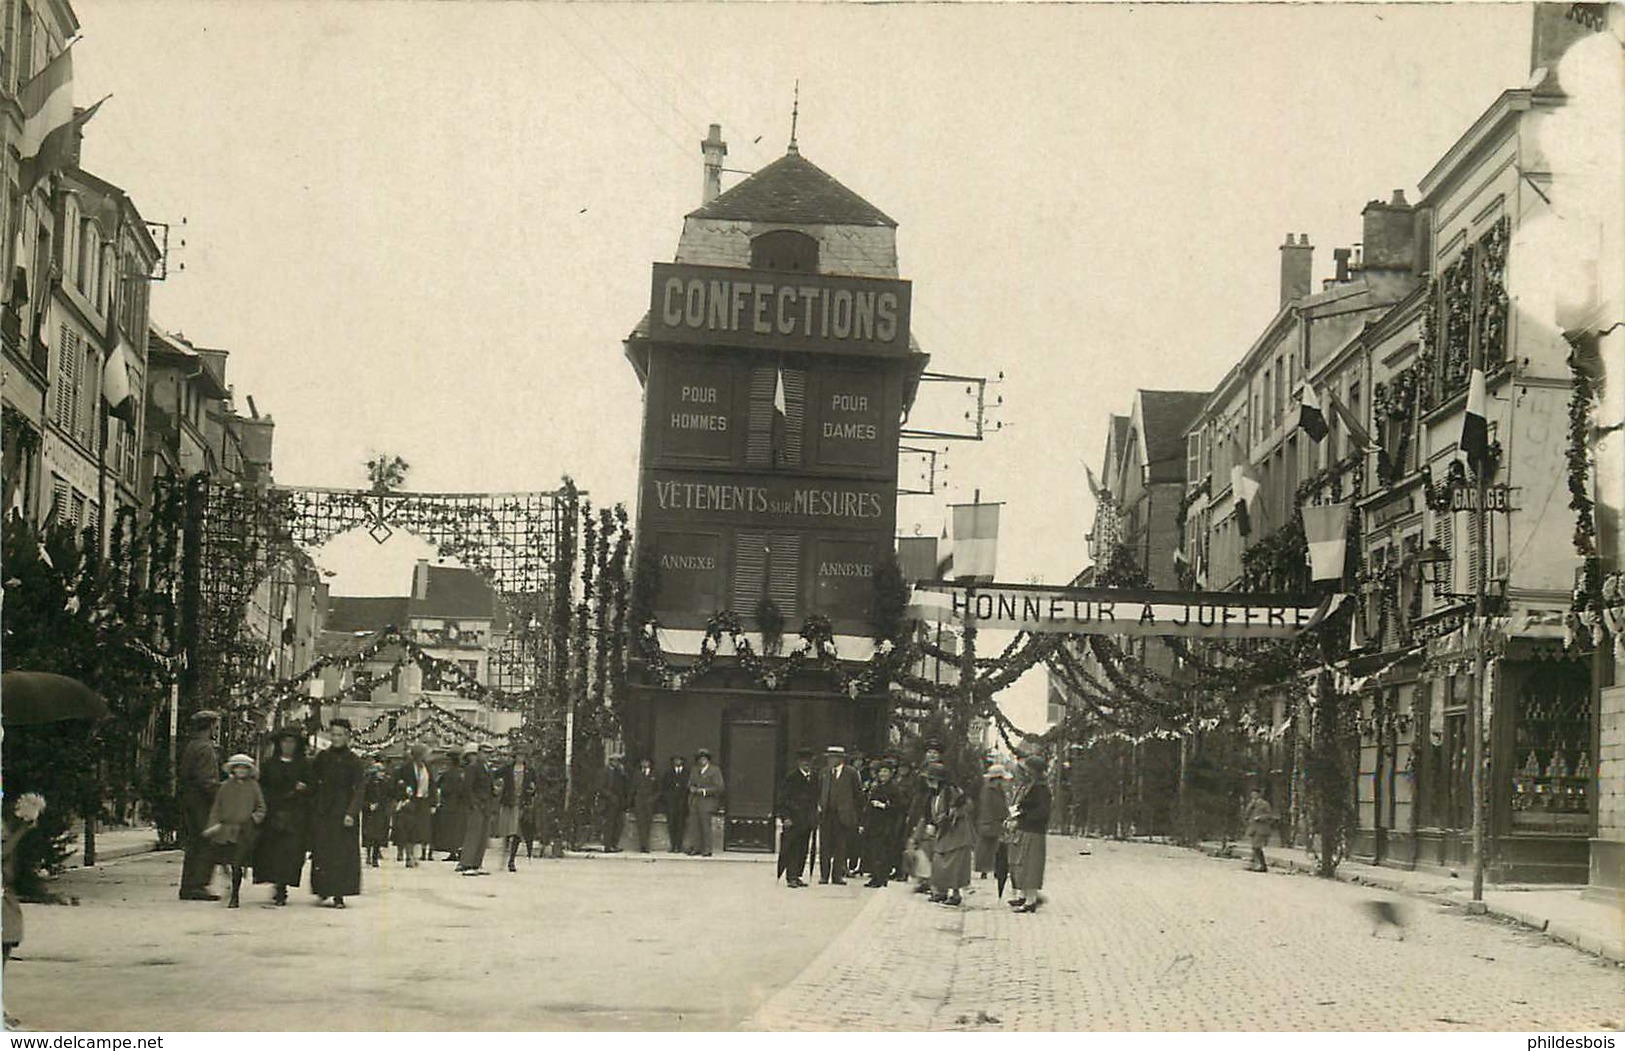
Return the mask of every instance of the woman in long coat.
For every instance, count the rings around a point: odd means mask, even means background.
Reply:
[[[983,775],[983,782],[976,812],[976,842],[974,860],[974,867],[980,878],[985,879],[996,867],[997,854],[1004,834],[1004,824],[1009,812],[1009,805],[1005,792],[1005,783],[1010,777],[1003,765],[993,764]]]
[[[538,784],[535,771],[528,763],[524,756],[520,755],[502,768],[497,777],[498,796],[496,818],[492,834],[503,842],[506,853],[508,872],[517,872],[516,858],[520,840],[524,812],[538,794]]]
[[[347,720],[335,719],[328,725],[333,744],[313,760],[314,785],[311,887],[320,900],[332,899],[331,908],[345,908],[344,897],[360,894],[361,884],[359,826],[366,781],[363,763],[348,746],[350,728]]]
[[[274,885],[273,905],[287,905],[287,888],[301,884],[308,844],[312,773],[310,761],[305,756],[305,735],[295,727],[285,727],[273,736],[274,754],[261,766],[260,783],[268,809],[254,852],[253,883]]]
[[[1047,829],[1051,808],[1051,792],[1047,780],[1047,762],[1042,756],[1029,756],[1023,762],[1024,786],[1012,810],[1011,821],[1013,837],[1010,852],[1011,880],[1017,896],[1009,903],[1016,912],[1035,912],[1041,904],[1047,852]]]
[[[455,861],[459,859],[467,826],[467,809],[462,790],[463,773],[456,755],[449,756],[450,765],[441,772],[436,781],[437,808],[432,815],[432,851],[445,851],[448,856],[445,860]]]
[[[969,886],[976,835],[970,797],[950,779],[945,767],[939,763],[927,768],[927,777],[934,790],[929,804],[930,824],[935,830],[931,868],[932,901],[949,906],[962,905],[961,891]]]

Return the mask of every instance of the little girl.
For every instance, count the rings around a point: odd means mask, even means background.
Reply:
[[[215,846],[217,863],[229,865],[231,870],[231,892],[227,908],[238,908],[240,888],[245,869],[251,865],[258,825],[264,820],[268,809],[256,775],[256,762],[247,754],[235,754],[222,765],[229,778],[220,787],[212,805],[205,834]]]

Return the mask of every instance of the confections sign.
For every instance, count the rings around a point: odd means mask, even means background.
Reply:
[[[907,281],[658,263],[654,265],[649,323],[651,339],[668,342],[870,354],[905,354],[909,346],[910,285]]]

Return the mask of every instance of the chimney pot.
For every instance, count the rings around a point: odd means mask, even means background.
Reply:
[[[713,122],[709,127],[707,138],[701,143],[704,160],[704,177],[702,191],[702,206],[719,196],[723,161],[728,151],[726,142],[721,138],[721,125]]]

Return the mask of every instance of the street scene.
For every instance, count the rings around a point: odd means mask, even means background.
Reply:
[[[0,629],[6,1029],[17,1032],[1395,1032],[1610,1032],[1625,1027],[1625,59],[1621,4],[1238,5],[211,4],[196,0],[14,0],[0,23],[0,394],[4,416]]]

